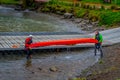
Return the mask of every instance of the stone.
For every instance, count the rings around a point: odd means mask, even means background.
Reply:
[[[65,19],[69,19],[73,17],[73,14],[71,13],[64,13],[64,17]]]
[[[42,71],[41,70],[43,69],[39,67],[38,70]]]
[[[36,73],[32,71],[31,73],[34,74]]]
[[[49,71],[46,69],[42,69],[42,71],[46,73],[47,72]]]
[[[54,72],[58,71],[57,67],[54,66],[54,67],[49,68],[50,71]]]
[[[82,22],[82,19],[75,19],[75,23],[79,23]]]
[[[86,77],[88,77],[92,76],[92,72],[87,72],[86,75]]]
[[[98,24],[100,22],[98,21],[94,22],[91,23],[93,24]]]

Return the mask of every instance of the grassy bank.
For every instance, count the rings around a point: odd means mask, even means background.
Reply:
[[[0,3],[3,4],[18,4],[19,2],[19,0],[0,0]]]
[[[102,0],[82,0],[81,2],[93,3],[97,3],[106,4],[110,4],[110,3],[106,3]],[[120,0],[111,0],[111,3],[113,5],[120,5]]]
[[[97,3],[103,3],[103,1],[101,0],[84,0],[81,2],[86,2]]]
[[[75,17],[88,19],[94,22],[97,21],[99,21],[99,25],[113,26],[114,25],[119,24],[120,20],[120,11],[118,7],[120,7],[115,5],[98,4],[99,3],[100,3],[101,0],[97,0],[94,2],[99,2],[97,4],[93,3],[91,4],[90,2],[89,4],[87,3],[78,2],[74,5],[72,1],[68,1],[66,0],[64,1],[52,0],[44,6],[41,10],[43,12],[50,12],[54,13],[61,14],[61,15],[67,12],[72,13],[73,13]],[[83,2],[87,1],[85,2],[89,1],[93,2],[95,1],[93,0],[86,0]]]
[[[49,0],[51,1],[46,4],[41,8],[40,7],[40,11],[45,12],[49,12],[62,15],[67,12],[72,13],[73,13],[75,17],[79,18],[83,18],[88,19],[94,22],[97,21],[99,21],[99,25],[113,26],[119,24],[120,20],[120,6],[118,6],[119,4],[120,2],[117,0],[117,2],[116,4],[115,0],[112,0],[112,4],[105,4],[101,1],[103,0],[87,0],[77,1],[74,5],[73,0]],[[19,0],[0,0],[1,3],[4,4],[15,4],[19,3]],[[118,4],[118,5],[114,5],[117,4]]]

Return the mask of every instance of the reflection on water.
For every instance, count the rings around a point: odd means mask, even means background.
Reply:
[[[62,31],[67,32],[79,32],[82,30],[79,28],[74,24],[70,22],[64,21],[66,20],[62,20],[59,18],[55,17],[41,13],[38,13],[40,14],[31,11],[25,10],[27,11],[15,11],[15,10],[11,8],[7,8],[3,7],[0,6],[0,32],[10,31],[11,32],[32,32],[47,31],[51,32],[55,31],[56,32],[60,31],[64,32]]]
[[[33,66],[32,65],[32,59],[27,59],[25,65],[26,68],[29,67]]]

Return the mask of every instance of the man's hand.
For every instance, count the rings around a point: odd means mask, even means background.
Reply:
[[[29,47],[30,50],[33,48]]]

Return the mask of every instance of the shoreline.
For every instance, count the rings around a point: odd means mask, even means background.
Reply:
[[[87,33],[91,33],[95,31],[96,30],[102,31],[107,30],[109,29],[106,29],[104,25],[103,26],[99,26],[98,22],[99,23],[98,21],[94,22],[92,22],[89,20],[81,18],[75,18],[74,16],[71,18],[64,18],[64,15],[61,15],[53,13],[46,13],[44,14],[52,15],[54,18],[54,16],[62,20],[67,20],[65,21],[71,22],[76,25],[77,25],[78,28],[82,28],[80,29],[84,31]],[[43,12],[36,12],[39,13],[45,13]]]
[[[111,46],[105,47],[103,49],[104,55],[103,59],[100,60],[92,66],[89,66],[87,69],[83,70],[81,74],[77,76],[75,80],[83,79],[88,80],[119,80],[120,78],[120,58],[119,60],[120,52],[120,44],[116,44]]]

